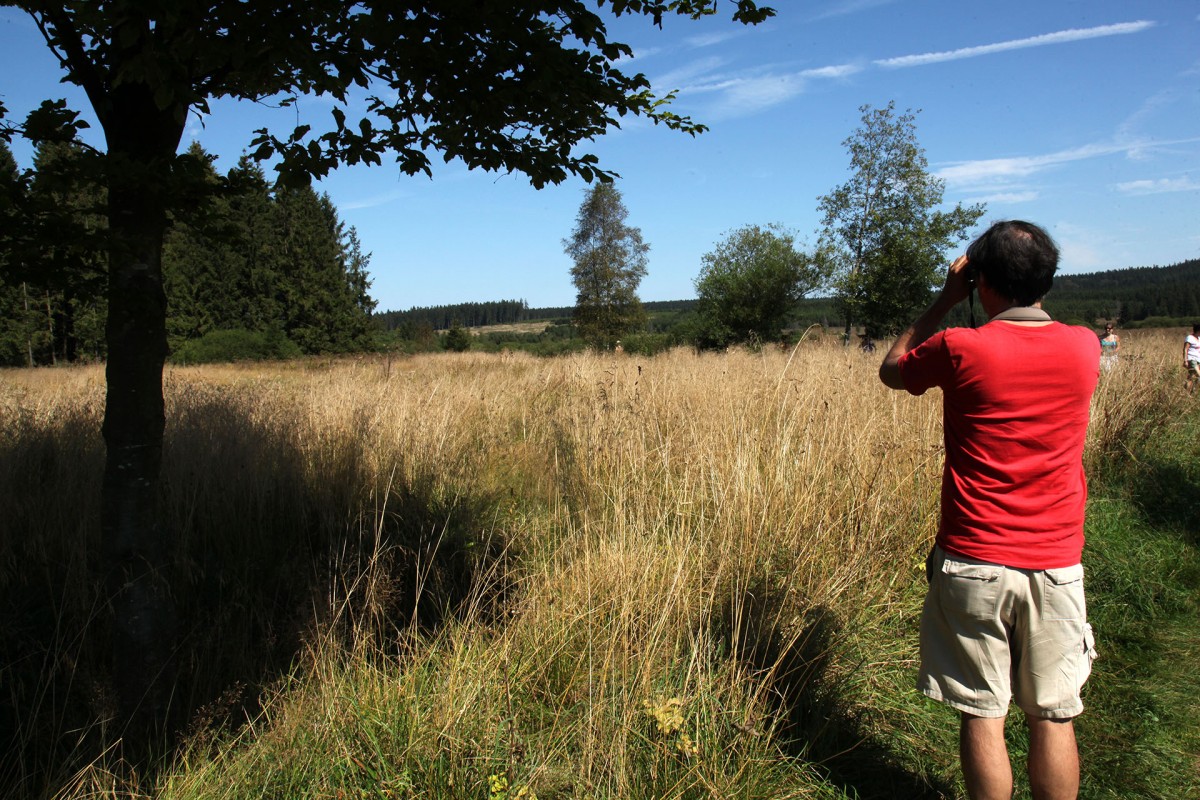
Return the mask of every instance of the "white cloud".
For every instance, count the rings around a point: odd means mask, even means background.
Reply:
[[[665,90],[670,90],[691,84],[708,76],[725,65],[726,61],[720,57],[712,56],[690,62],[652,79],[652,84]],[[691,90],[704,89],[693,86]],[[710,76],[707,80],[713,80]]]
[[[664,52],[664,48],[655,46],[656,47],[633,48],[633,55],[618,59],[617,63],[623,66],[627,66],[633,62],[650,58]]]
[[[404,190],[394,190],[383,194],[362,198],[357,200],[343,201],[338,203],[339,209],[350,210],[366,209],[388,204],[402,198],[410,196],[412,193]]]
[[[1092,144],[1045,155],[987,159],[955,163],[936,171],[936,175],[952,186],[975,185],[992,181],[1003,181],[1022,178],[1056,165],[1111,154],[1129,149],[1130,145],[1100,145]]]
[[[810,19],[814,21],[857,13],[892,3],[895,0],[837,0],[828,8]]]
[[[795,73],[788,75],[773,75],[728,81],[715,88],[723,92],[722,100],[716,112],[720,116],[737,115],[754,112],[778,105],[802,93],[805,87],[805,81]]]
[[[1093,229],[1067,222],[1060,222],[1052,226],[1051,233],[1059,246],[1061,269],[1065,272],[1083,272],[1112,268],[1115,253],[1119,249],[1112,240],[1111,232]]]
[[[687,45],[693,48],[703,48],[713,46],[724,42],[742,35],[744,35],[745,29],[741,28],[723,32],[700,35],[689,37],[684,40]]]
[[[936,171],[936,175],[952,186],[975,186],[997,181],[1004,182],[1026,177],[1061,164],[1116,154],[1122,154],[1132,158],[1140,158],[1147,149],[1200,141],[1198,137],[1184,139],[1161,141],[1143,141],[1089,144],[1044,155],[989,159],[953,163]]]
[[[732,77],[707,74],[724,65],[724,60],[715,57],[697,61],[656,79],[654,85],[666,87],[686,86],[680,92],[725,93],[718,113],[726,116],[757,112],[784,102],[804,92],[810,80],[842,79],[864,71],[866,67],[863,63],[844,63],[790,72],[763,74],[753,77]],[[1071,29],[1027,38],[968,48],[874,60],[872,64],[877,67],[893,69],[974,57],[1011,50],[1072,42],[1087,39],[1140,32],[1154,26],[1155,22],[1142,20],[1083,29]],[[1015,170],[1014,174],[1026,174],[1042,167],[1022,159],[979,162],[948,168],[944,178],[954,180],[958,173],[968,169]],[[890,0],[846,0],[835,5],[822,16],[846,14],[883,4]],[[724,41],[728,35],[688,39],[693,46],[706,46]]]
[[[887,68],[903,68],[969,58],[1020,49],[1073,42],[1087,39],[1142,32],[1156,24],[1151,21],[1142,20],[1133,22],[1101,26],[1084,29],[1072,29],[1020,39],[953,50],[912,55],[876,60],[874,64]]]
[[[864,67],[854,64],[841,64],[808,69],[802,71],[728,77],[720,75],[712,75],[705,81],[699,81],[680,89],[680,94],[721,94],[715,108],[707,113],[714,118],[728,118],[756,112],[779,105],[803,93],[812,81],[841,79],[859,73]],[[669,87],[669,81],[688,77],[689,73],[703,74],[706,66],[719,66],[721,62],[712,58],[653,81],[655,86]]]
[[[1195,181],[1189,175],[1178,178],[1171,179],[1169,178],[1140,180],[1118,183],[1115,187],[1120,191],[1128,194],[1139,195],[1156,194],[1189,191],[1200,191],[1200,182]]]
[[[846,77],[863,71],[863,66],[858,64],[842,64],[804,70],[799,73],[800,77],[811,78],[825,78],[834,79]]]
[[[1035,190],[1019,191],[999,192],[982,196],[969,198],[963,202],[970,204],[980,203],[995,204],[1017,204],[1031,202],[1039,198],[1039,192]]]

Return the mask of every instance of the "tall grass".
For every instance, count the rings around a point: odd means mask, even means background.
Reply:
[[[311,797],[817,797],[951,794],[953,753],[931,730],[927,708],[896,681],[911,681],[923,557],[935,530],[941,462],[940,404],[936,393],[917,399],[884,390],[876,378],[877,359],[832,345],[804,341],[794,350],[699,355],[679,350],[651,358],[584,355],[545,361],[519,355],[444,354],[387,362],[364,360],[169,369],[163,511],[174,561],[170,579],[179,616],[177,723],[184,744],[154,770],[124,764],[112,718],[97,524],[102,376],[96,369],[5,372],[0,383],[1,645],[6,654],[0,723],[16,755],[0,771],[17,796]],[[1165,371],[1175,344],[1139,336],[1119,370],[1105,374],[1096,401],[1088,464],[1100,471],[1150,419],[1171,419],[1182,399]]]

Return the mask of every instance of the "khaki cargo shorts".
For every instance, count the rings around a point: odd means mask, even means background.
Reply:
[[[1096,654],[1092,631],[1086,620],[1082,565],[1050,570],[1027,570],[1004,567],[944,552],[936,546],[928,562],[929,586],[920,627],[921,664],[917,688],[930,697],[975,716],[996,718],[1005,716],[1012,700],[1027,714],[1035,718],[1070,719],[1083,712],[1080,689],[1088,677]]]

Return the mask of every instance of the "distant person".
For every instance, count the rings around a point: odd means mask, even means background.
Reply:
[[[1189,392],[1193,391],[1195,382],[1200,378],[1200,322],[1193,324],[1192,333],[1185,338],[1184,349],[1184,365],[1187,372],[1187,388]]]
[[[617,340],[614,347],[614,354],[624,354],[624,349],[622,345],[620,340]]]
[[[1084,513],[1087,493],[1082,457],[1091,400],[1099,378],[1097,336],[1090,330],[1054,322],[1040,307],[1058,265],[1058,249],[1045,230],[1028,222],[1014,221],[995,223],[950,265],[944,287],[931,306],[896,340],[879,369],[884,384],[919,396],[935,386],[942,390],[945,453],[939,530],[927,563],[928,588],[920,629],[919,691],[960,711],[960,757],[970,798],[1012,798],[1013,778],[1004,738],[1005,718],[1013,699],[1024,712],[1029,730],[1028,780],[1034,800],[1077,797],[1080,765],[1072,719],[1084,710],[1079,691],[1089,675],[1095,652],[1083,591]],[[974,290],[990,321],[977,329],[937,330],[945,316]]]
[[[1099,339],[1101,347],[1101,367],[1107,370],[1116,365],[1121,345],[1119,336],[1114,331],[1114,324],[1110,322],[1105,324],[1104,333]]]

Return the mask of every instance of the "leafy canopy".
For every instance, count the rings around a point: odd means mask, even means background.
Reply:
[[[592,154],[574,154],[574,145],[596,138],[629,114],[693,134],[704,126],[670,112],[642,74],[627,75],[614,64],[632,55],[630,46],[610,39],[601,11],[607,7],[612,16],[644,15],[660,26],[665,14],[699,17],[716,13],[717,0],[595,0],[595,10],[579,0],[530,0],[520,3],[482,4],[474,0],[361,0],[308,0],[304,3],[173,0],[108,0],[104,2],[21,0],[9,3],[31,14],[71,82],[84,88],[105,131],[118,124],[126,90],[151,91],[155,107],[181,132],[188,113],[209,114],[212,99],[231,98],[289,106],[301,95],[322,96],[333,102],[323,126],[308,120],[284,134],[261,129],[251,144],[256,159],[280,158],[278,169],[284,181],[300,182],[323,176],[340,163],[379,163],[390,154],[405,174],[431,173],[430,152],[480,169],[524,172],[537,187],[577,174],[588,180],[612,178]],[[41,139],[69,136],[85,124],[61,101],[48,101],[25,120],[22,132]],[[737,0],[732,18],[743,23],[758,23],[775,12],[750,0]],[[172,131],[148,127],[143,133],[145,147],[162,150]]]

